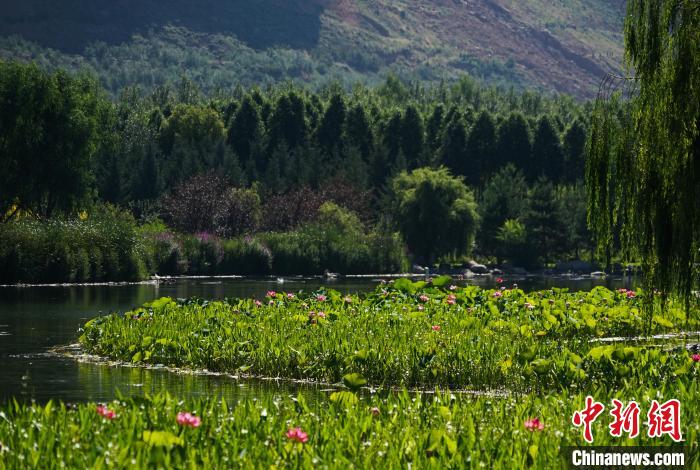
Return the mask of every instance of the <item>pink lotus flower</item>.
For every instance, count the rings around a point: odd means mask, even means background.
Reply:
[[[321,294],[320,294],[316,297],[318,301],[323,302],[328,298],[325,295]]]
[[[304,432],[300,427],[295,428],[291,428],[287,431],[286,436],[289,440],[292,440],[301,443],[306,443],[308,440],[308,434]]]
[[[451,285],[450,287],[449,285],[449,290],[452,291],[454,291],[458,289],[459,288],[455,285]]]
[[[526,429],[532,432],[537,431],[542,431],[544,428],[544,423],[542,422],[537,418],[532,418],[525,421],[524,425]]]
[[[630,290],[629,289],[626,293],[626,297],[629,299],[634,298],[636,297],[636,293],[634,291]]]
[[[271,290],[272,291],[268,291],[266,295],[268,296],[266,297],[276,297],[277,293],[275,291]]]
[[[455,300],[451,299],[448,299],[447,302],[449,305],[453,305],[455,304]]]
[[[262,305],[262,304],[259,300],[255,300],[254,303],[257,307],[263,306]]]
[[[427,302],[429,301],[429,297],[427,295],[423,294],[418,298],[422,302]]]
[[[201,420],[199,417],[195,416],[188,412],[179,412],[176,418],[178,425],[196,428],[201,425]]]
[[[105,419],[112,420],[116,418],[116,413],[108,408],[102,405],[98,405],[96,408],[96,412],[101,416],[105,418]]]
[[[372,410],[371,411],[372,415],[376,417],[380,415],[380,409],[378,407],[374,407],[370,409]]]
[[[432,328],[433,331],[440,331],[441,327],[438,325],[433,325]]]
[[[318,317],[322,318],[326,318],[326,314],[322,311],[319,311],[317,314]]]
[[[691,357],[694,362],[700,362],[700,354],[693,354]]]
[[[492,295],[494,298],[499,298],[503,296],[502,292],[498,291],[494,291]]]
[[[287,293],[286,295],[287,299],[291,300],[295,298],[295,295],[292,293]]]

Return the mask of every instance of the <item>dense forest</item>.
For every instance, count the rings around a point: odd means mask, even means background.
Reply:
[[[272,251],[266,270],[348,270],[348,261],[331,262],[319,247],[316,263],[273,264],[274,252],[295,237],[299,256],[322,237],[324,246],[356,246],[348,237],[368,245],[366,259],[377,258],[379,252],[394,252],[396,260],[382,264],[358,261],[352,271],[367,269],[405,270],[405,260],[397,232],[405,234],[398,208],[396,178],[422,168],[447,169],[439,175],[465,183],[474,203],[473,225],[475,244],[428,254],[408,243],[408,255],[416,262],[456,262],[471,254],[483,259],[532,267],[589,253],[592,241],[586,227],[586,200],[582,182],[590,106],[564,96],[552,97],[483,87],[467,77],[452,85],[428,86],[404,82],[391,75],[380,87],[355,86],[350,92],[335,84],[316,91],[289,84],[204,95],[188,78],[147,92],[134,88],[127,88],[113,101],[91,76],[43,71],[36,66],[9,62],[0,64],[0,114],[3,118],[0,154],[5,171],[0,177],[0,210],[5,238],[18,221],[81,217],[90,220],[90,214],[125,211],[153,237],[163,239],[162,232],[173,231],[172,245],[184,249],[187,234],[203,243],[212,240],[254,240],[259,252]],[[204,269],[172,261],[169,272],[213,271],[222,257],[214,253]],[[334,226],[340,238],[328,240]],[[149,266],[147,270],[163,272],[163,266]]]

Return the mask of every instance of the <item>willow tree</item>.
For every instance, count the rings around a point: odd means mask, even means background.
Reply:
[[[411,252],[430,265],[439,257],[466,255],[470,253],[479,221],[476,202],[470,189],[465,185],[462,177],[454,176],[444,167],[435,169],[426,167],[414,170],[410,173],[402,172],[392,179],[392,185],[396,222]]]
[[[700,239],[700,4],[697,0],[629,0],[625,29],[626,64],[634,78],[617,77],[604,81],[595,109],[588,147],[587,181],[589,186],[589,223],[596,232],[600,246],[610,252],[613,242],[618,242],[625,253],[643,262],[647,292],[653,288],[682,297],[688,310],[697,276],[698,251]]]

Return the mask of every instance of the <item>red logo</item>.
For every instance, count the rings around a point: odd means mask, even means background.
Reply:
[[[583,410],[575,412],[572,418],[573,425],[577,427],[584,426],[584,439],[591,444],[593,440],[591,425],[603,411],[606,407],[602,404],[594,401],[594,399],[590,396],[586,396],[586,406]]]
[[[639,434],[639,417],[640,409],[638,404],[634,401],[631,401],[623,410],[623,403],[616,399],[612,400],[614,407],[610,413],[614,418],[614,420],[609,426],[610,434],[615,437],[621,437],[623,432],[627,433],[630,438],[636,438]]]
[[[681,405],[678,400],[672,399],[661,405],[655,400],[653,400],[649,411],[647,415],[648,437],[661,437],[666,433],[676,442],[681,441],[682,437],[680,429],[680,411]]]
[[[648,428],[647,435],[652,438],[660,438],[667,435],[676,442],[680,442],[682,438],[681,427],[681,403],[676,399],[672,399],[660,405],[657,400],[652,400],[647,416],[646,424]],[[624,432],[630,438],[636,438],[640,433],[640,426],[639,419],[641,410],[638,402],[630,401],[626,406],[621,400],[613,399],[610,414],[614,419],[608,426],[611,437],[622,437]],[[589,443],[593,443],[593,436],[592,425],[603,412],[605,408],[603,404],[595,401],[591,396],[587,396],[585,409],[575,411],[572,417],[573,426],[579,427],[583,426],[583,437]]]

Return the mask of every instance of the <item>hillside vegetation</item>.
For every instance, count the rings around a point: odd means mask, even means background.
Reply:
[[[183,0],[123,2],[72,0],[58,4],[44,0],[32,0],[7,6],[0,20],[0,57],[34,60],[48,68],[91,69],[115,96],[126,85],[139,85],[150,88],[186,75],[206,91],[288,80],[319,85],[334,79],[348,85],[356,82],[377,83],[391,70],[405,78],[433,81],[456,79],[465,72],[490,84],[568,93],[585,99],[592,96],[603,73],[619,70],[622,53],[622,21],[625,1],[581,1],[449,0],[423,1],[393,0],[234,1],[207,0],[194,4]]]

